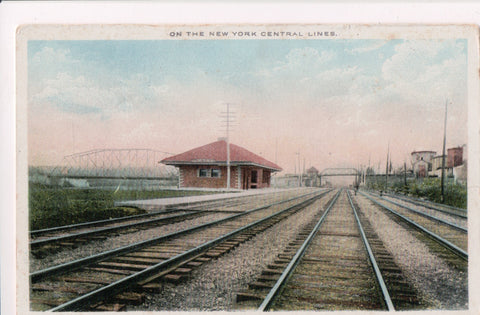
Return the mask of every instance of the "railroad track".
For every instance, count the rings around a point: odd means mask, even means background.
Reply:
[[[282,195],[288,194],[295,193],[295,190],[291,190],[287,191],[273,191],[265,193],[250,195],[244,195],[240,194],[240,192],[238,196],[232,196],[224,198],[210,200],[196,201],[189,201],[166,206],[165,209],[173,209],[196,210],[203,210],[207,209],[212,210],[239,211],[235,209],[237,209],[243,205],[247,205],[253,202],[256,202],[264,200],[273,200],[277,198]],[[129,205],[129,202],[119,202],[118,205]],[[154,205],[151,209],[155,208]]]
[[[209,214],[225,212],[229,213],[245,211],[248,206],[252,207],[252,203],[260,206],[280,200],[286,197],[272,193],[259,196],[246,196],[229,198],[225,206],[220,206],[223,199],[207,203],[202,202],[191,204],[194,209],[169,209],[164,211],[114,219],[97,221],[33,231],[30,232],[30,246],[31,254],[40,259],[66,248],[74,248],[92,241],[104,240],[111,235],[115,235],[131,233],[150,228],[180,222]],[[232,210],[234,204],[236,208]]]
[[[146,219],[159,216],[165,216],[173,213],[184,212],[194,212],[194,210],[183,210],[171,209],[169,210],[161,211],[149,213],[145,213],[141,214],[116,218],[102,220],[85,222],[81,223],[61,226],[37,230],[33,230],[29,232],[30,239],[34,239],[53,236],[57,233],[66,233],[66,234],[85,229],[97,227],[104,227],[124,222]]]
[[[181,204],[180,205],[184,209],[197,210],[201,210],[206,208],[210,209],[233,210],[233,208],[238,208],[239,206],[247,204],[254,200],[253,196],[237,196],[233,197],[206,201],[195,202],[193,203]],[[268,195],[272,196],[272,192]]]
[[[411,230],[413,228],[417,230],[416,236],[423,240],[443,258],[448,262],[461,269],[466,269],[466,263],[468,260],[468,233],[467,229],[426,214],[414,211],[410,208],[403,205],[364,193],[360,191],[360,195],[364,196],[387,213],[391,217],[400,222],[406,227]],[[457,257],[451,257],[453,252]]]
[[[467,209],[450,206],[444,204],[440,204],[421,199],[404,196],[388,193],[386,196],[407,202],[416,205],[424,207],[435,211],[445,213],[457,217],[463,218],[467,218]]]
[[[176,214],[171,214],[171,211],[162,213],[149,214],[134,218],[130,218],[128,223],[122,223],[129,218],[125,218],[98,221],[59,227],[55,228],[33,231],[30,234],[31,239],[29,243],[31,252],[34,256],[39,258],[57,251],[64,247],[70,248],[85,244],[90,241],[94,241],[106,239],[110,234],[123,234],[135,232],[139,230],[169,224],[199,217],[212,212],[200,211],[182,211]]]
[[[381,196],[377,194],[371,193],[371,195],[398,206],[416,213],[423,214],[428,217],[431,217],[438,221],[443,221],[453,226],[457,226],[461,229],[467,229],[468,225],[468,219],[466,214],[461,214],[448,211],[444,211],[433,207],[427,207],[420,203],[414,203],[387,195]]]
[[[112,310],[119,310],[125,303],[133,303],[141,298],[141,293],[135,292],[135,289],[146,290],[155,290],[158,286],[157,280],[178,281],[196,267],[227,252],[236,246],[283,219],[301,210],[329,192],[313,192],[308,194],[280,201],[212,222],[150,240],[106,252],[35,272],[30,274],[30,306],[33,311]]]
[[[414,289],[404,278],[401,270],[395,263],[393,258],[384,246],[362,213],[357,210],[347,191],[341,190],[331,201],[326,209],[318,212],[318,222],[311,222],[286,249],[273,264],[269,265],[256,282],[251,283],[248,290],[237,295],[237,309],[254,308],[261,311],[274,310],[378,310],[413,309],[419,306],[420,302]]]

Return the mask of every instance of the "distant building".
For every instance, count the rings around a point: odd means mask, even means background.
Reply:
[[[296,174],[286,174],[282,176],[276,176],[272,177],[272,185],[277,188],[278,188],[299,187],[300,179],[300,175]]]
[[[310,176],[315,176],[319,174],[319,171],[314,167],[312,167],[307,170],[307,175]]]
[[[468,163],[467,161],[464,161],[462,165],[457,166],[453,168],[453,175],[455,182],[462,184],[466,184],[467,183]]]
[[[412,164],[415,176],[417,177],[427,177],[425,176],[441,177],[442,173],[443,157],[445,157],[445,176],[450,177],[454,177],[456,181],[458,176],[460,181],[465,181],[466,167],[462,167],[466,163],[463,158],[463,147],[447,148],[447,155],[435,155],[433,151],[416,151],[412,152]],[[427,175],[425,175],[425,170],[427,170]]]
[[[447,150],[447,167],[451,168],[459,166],[463,164],[463,147],[458,147],[454,148],[451,148]]]
[[[428,172],[432,170],[432,160],[436,153],[435,151],[415,151],[411,153],[411,160],[413,172],[414,173],[416,177],[426,177],[428,176]]]
[[[439,155],[432,158],[432,172],[434,172],[438,170],[441,170],[443,161],[442,155]],[[447,161],[445,158],[445,167],[447,167]]]
[[[453,148],[448,150],[448,154],[450,158],[453,163],[453,174],[455,182],[463,184],[467,184],[468,163],[467,156],[463,156],[464,148],[466,151],[466,146],[464,145],[461,147]],[[460,166],[458,163],[461,161]]]
[[[315,187],[319,185],[319,181],[318,176],[319,172],[315,167],[311,167],[306,171],[307,175],[305,179],[304,179],[306,188],[307,187]]]
[[[443,157],[444,156],[440,155],[432,158],[432,168],[430,172],[429,171],[429,176],[437,177],[441,177],[442,175],[442,169]],[[452,168],[448,167],[447,162],[447,158],[445,155],[445,176],[449,177],[452,176]]]
[[[179,187],[227,188],[227,142],[222,139],[217,141],[162,160],[161,163],[178,167],[179,169]],[[230,183],[230,188],[244,189],[265,188],[270,186],[271,176],[273,172],[282,171],[281,167],[239,146],[230,143],[230,168],[231,172]]]

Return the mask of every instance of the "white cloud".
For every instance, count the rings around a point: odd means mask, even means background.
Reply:
[[[91,113],[102,114],[105,119],[116,112],[129,112],[151,108],[158,104],[158,100],[162,97],[169,91],[169,87],[165,85],[149,85],[147,81],[136,76],[124,79],[102,86],[92,79],[81,76],[73,76],[67,73],[62,72],[57,74],[55,78],[50,79],[46,79],[41,82],[35,82],[33,87],[30,90],[30,105],[32,110],[41,110],[46,103],[57,107],[59,111],[71,112],[79,114],[87,114]]]
[[[269,77],[300,77],[307,78],[314,75],[327,64],[335,58],[335,54],[330,51],[320,51],[310,47],[306,47],[301,49],[297,48],[293,49],[286,55],[284,60],[277,62],[271,69],[260,69],[257,73],[258,76]]]
[[[354,54],[359,54],[363,53],[368,52],[379,49],[387,43],[387,41],[381,40],[379,41],[375,41],[366,45],[362,45],[353,49],[347,50],[345,50],[349,53]]]
[[[50,65],[61,63],[75,63],[80,61],[73,59],[71,55],[70,50],[66,49],[54,49],[49,46],[44,47],[33,56],[32,60],[35,64],[42,65],[46,67]]]
[[[235,102],[238,124],[231,135],[234,142],[271,157],[277,156],[271,141],[278,139],[279,165],[291,163],[295,158],[291,150],[300,150],[306,155],[309,149],[317,152],[309,156],[313,163],[319,153],[325,158],[333,151],[336,159],[349,156],[351,149],[359,147],[355,154],[364,154],[366,162],[369,153],[386,149],[387,140],[398,141],[398,151],[408,152],[418,139],[418,145],[431,147],[430,138],[435,140],[438,122],[443,114],[438,104],[443,105],[445,91],[452,91],[455,102],[465,97],[466,88],[465,73],[466,67],[463,49],[449,42],[425,43],[417,45],[411,41],[397,45],[394,55],[385,62],[381,73],[365,68],[366,64],[348,64],[331,51],[309,48],[293,49],[279,61],[273,61],[255,73],[240,72],[228,80],[196,69],[179,76],[174,72],[155,82],[146,74],[122,77],[105,72],[76,74],[71,68],[63,68],[42,80],[30,81],[30,104],[36,121],[31,130],[34,144],[38,143],[38,152],[44,152],[45,147],[55,151],[61,142],[70,151],[74,129],[76,150],[86,150],[97,147],[127,147],[142,146],[177,152],[211,141],[222,135],[220,112],[224,110],[224,102]],[[53,62],[53,56],[65,63],[74,62],[68,50],[59,51],[45,49],[34,57],[38,64],[42,60]],[[450,112],[460,126],[466,121],[465,107],[458,106]],[[52,125],[56,125],[56,134],[48,141],[42,133]],[[357,53],[373,50],[374,44],[357,48]]]
[[[461,46],[450,42],[437,42],[433,41],[417,42],[419,41],[411,42],[407,41],[396,46],[395,49],[396,53],[389,59],[384,64],[382,68],[382,76],[389,85],[393,87],[401,87],[401,92],[407,97],[411,95],[415,98],[421,97],[427,93],[443,94],[447,91],[461,89],[466,86],[465,75],[466,63],[466,59]],[[448,57],[442,55],[445,50],[449,52]]]

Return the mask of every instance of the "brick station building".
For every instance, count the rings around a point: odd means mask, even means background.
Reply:
[[[172,156],[161,161],[161,163],[178,167],[180,175],[179,182],[179,187],[227,188],[227,142],[223,139],[218,141]],[[230,187],[240,189],[250,189],[270,187],[271,173],[283,170],[279,166],[239,146],[230,143]]]

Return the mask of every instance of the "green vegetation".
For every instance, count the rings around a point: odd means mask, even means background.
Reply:
[[[217,193],[210,191],[204,191],[182,190],[123,190],[119,190],[115,192],[111,192],[114,201],[127,200],[151,199],[158,198],[164,198],[179,197],[201,195],[205,195]]]
[[[441,203],[441,180],[438,178],[428,178],[419,183],[415,182],[409,185],[408,193],[414,196],[424,198],[437,203]],[[466,185],[462,185],[451,182],[446,182],[444,187],[444,191],[445,203],[447,205],[463,208],[467,208],[467,189]]]
[[[31,230],[35,230],[58,226],[119,217],[144,213],[144,210],[132,207],[114,207],[114,201],[126,200],[160,198],[177,197],[193,195],[211,194],[213,192],[199,191],[163,190],[151,191],[119,191],[96,189],[86,189],[54,188],[42,185],[35,184],[31,184],[29,188],[29,224]]]
[[[429,200],[437,203],[441,203],[441,178],[426,178],[422,180],[408,179],[406,187],[403,180],[391,180],[388,189],[397,193],[408,195]],[[455,183],[451,180],[446,180],[444,188],[445,204],[448,205],[466,209],[467,207],[467,189],[466,185],[459,184]],[[385,190],[384,182],[374,182],[368,185],[370,189],[381,190]]]

